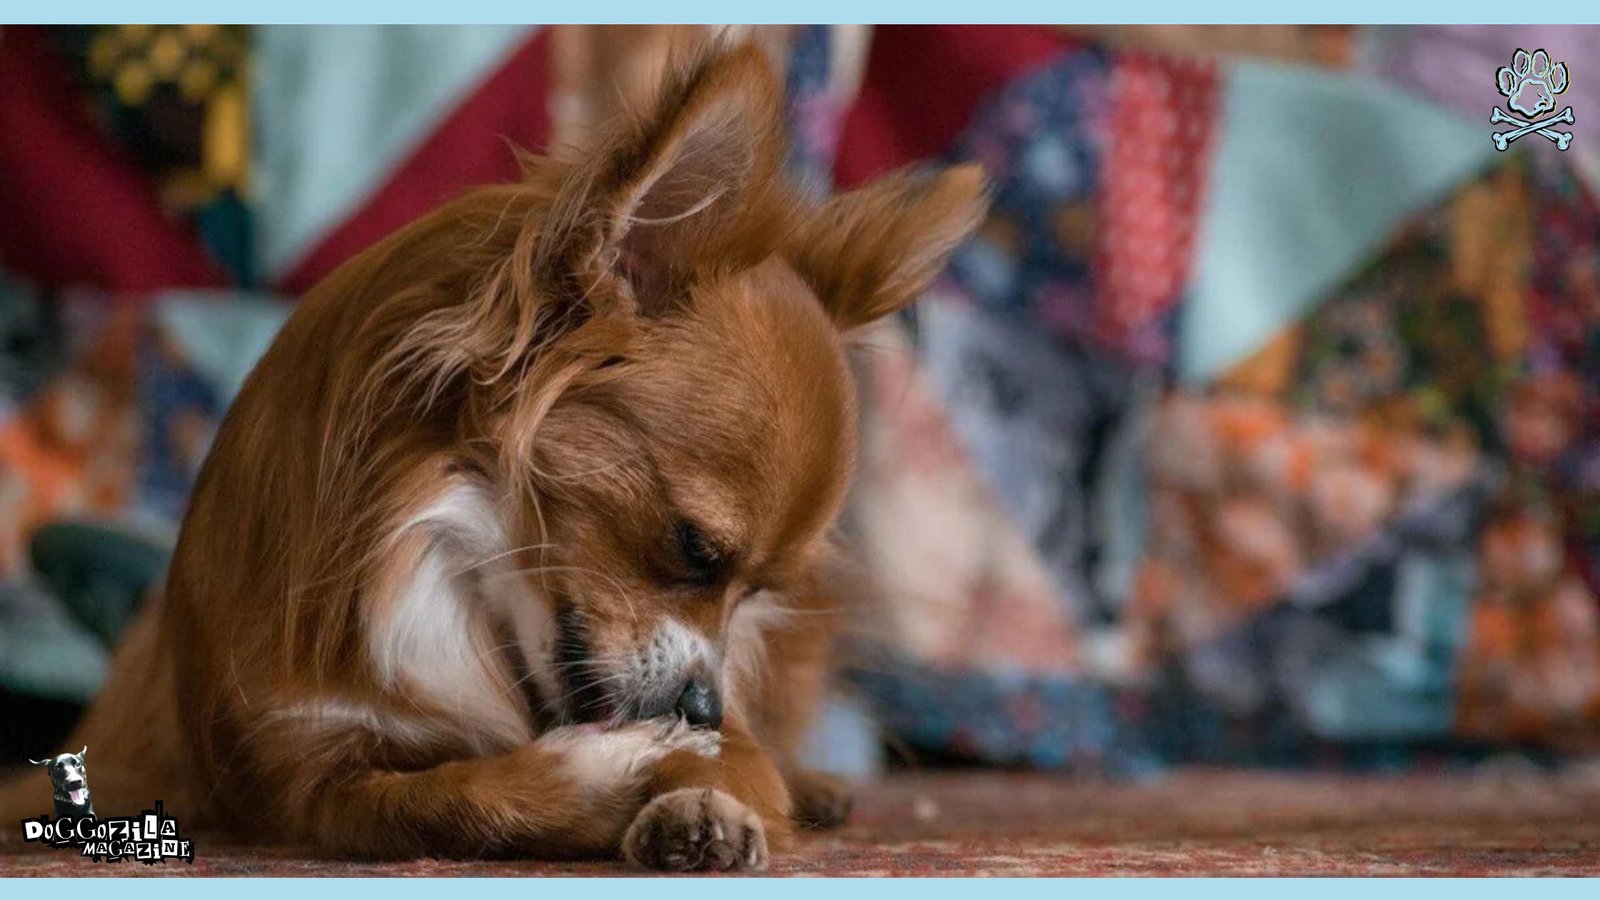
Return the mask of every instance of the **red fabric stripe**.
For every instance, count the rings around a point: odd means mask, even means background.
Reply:
[[[1140,53],[1121,54],[1114,64],[1112,83],[1114,102],[1100,204],[1102,224],[1097,262],[1102,293],[1097,303],[1096,329],[1102,340],[1121,346],[1133,333],[1151,327],[1176,303],[1188,280],[1211,146],[1220,87],[1213,63],[1168,60]]]
[[[290,292],[302,293],[350,257],[471,186],[518,178],[520,172],[510,147],[541,148],[551,131],[547,100],[550,88],[549,29],[534,34],[444,121],[359,209],[316,245],[280,282]]]
[[[192,228],[165,217],[156,190],[142,171],[84,114],[85,99],[73,88],[65,61],[51,51],[41,30],[9,25],[0,32],[0,260],[9,270],[45,286],[89,285],[111,290],[142,291],[181,286],[215,286],[226,280]]]
[[[876,26],[862,87],[844,122],[835,170],[839,187],[850,188],[886,171],[945,151],[970,120],[980,102],[1026,70],[1045,63],[1077,43],[1061,30],[1040,26],[915,26]]]

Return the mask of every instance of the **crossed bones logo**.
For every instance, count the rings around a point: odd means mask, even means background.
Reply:
[[[1562,124],[1572,125],[1575,121],[1571,106],[1557,113],[1538,120],[1537,115],[1554,109],[1557,95],[1565,91],[1568,85],[1568,73],[1564,62],[1552,62],[1544,49],[1539,49],[1530,54],[1522,49],[1516,49],[1511,66],[1500,68],[1497,73],[1497,84],[1508,108],[1528,116],[1528,121],[1506,113],[1497,106],[1491,111],[1491,124],[1507,123],[1516,127],[1509,131],[1493,133],[1492,138],[1498,151],[1505,151],[1511,143],[1530,133],[1536,133],[1554,142],[1560,151],[1566,151],[1574,135],[1569,131],[1561,131],[1551,126]]]

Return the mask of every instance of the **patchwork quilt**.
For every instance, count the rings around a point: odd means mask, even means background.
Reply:
[[[1579,69],[1596,30],[1358,30],[1338,66],[1156,55],[1043,27],[876,27],[866,57],[852,61],[836,28],[797,28],[786,39],[796,176],[826,191],[920,159],[981,160],[994,181],[994,212],[915,312],[862,338],[863,459],[847,527],[865,562],[872,596],[840,656],[845,688],[878,724],[840,718],[855,739],[874,726],[914,754],[1133,774],[1192,759],[1303,765],[1419,764],[1506,747],[1556,754],[1594,752],[1600,729],[1600,219],[1594,181],[1600,134],[1580,129],[1567,152],[1542,139],[1495,151],[1487,109],[1500,102],[1495,73],[1516,47],[1540,46]],[[7,28],[0,42],[0,430],[0,682],[8,692],[85,701],[103,677],[106,647],[162,563],[192,479],[226,403],[303,288],[346,256],[466,184],[510,176],[502,135],[538,148],[552,131],[551,30],[174,31],[188,59],[244,52],[278,76],[241,101],[230,81],[159,68],[161,35]],[[295,70],[337,64],[396,115],[339,124]],[[432,41],[449,63],[438,81],[415,85],[378,76]],[[254,138],[227,137],[236,101],[255,112]],[[328,154],[308,152],[292,122],[312,123]],[[139,65],[155,86],[132,91],[126,66]],[[316,188],[330,179],[355,186],[335,196]]]

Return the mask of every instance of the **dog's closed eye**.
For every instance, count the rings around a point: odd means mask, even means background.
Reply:
[[[688,520],[680,519],[676,524],[674,537],[678,555],[686,576],[685,580],[697,586],[709,587],[721,580],[728,562],[728,554],[707,537],[703,530]]]

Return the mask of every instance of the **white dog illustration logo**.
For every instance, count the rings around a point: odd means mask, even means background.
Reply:
[[[70,817],[93,816],[94,812],[87,781],[86,762],[87,747],[85,746],[78,754],[65,753],[42,760],[28,760],[33,764],[46,768],[52,783],[56,817]]]

